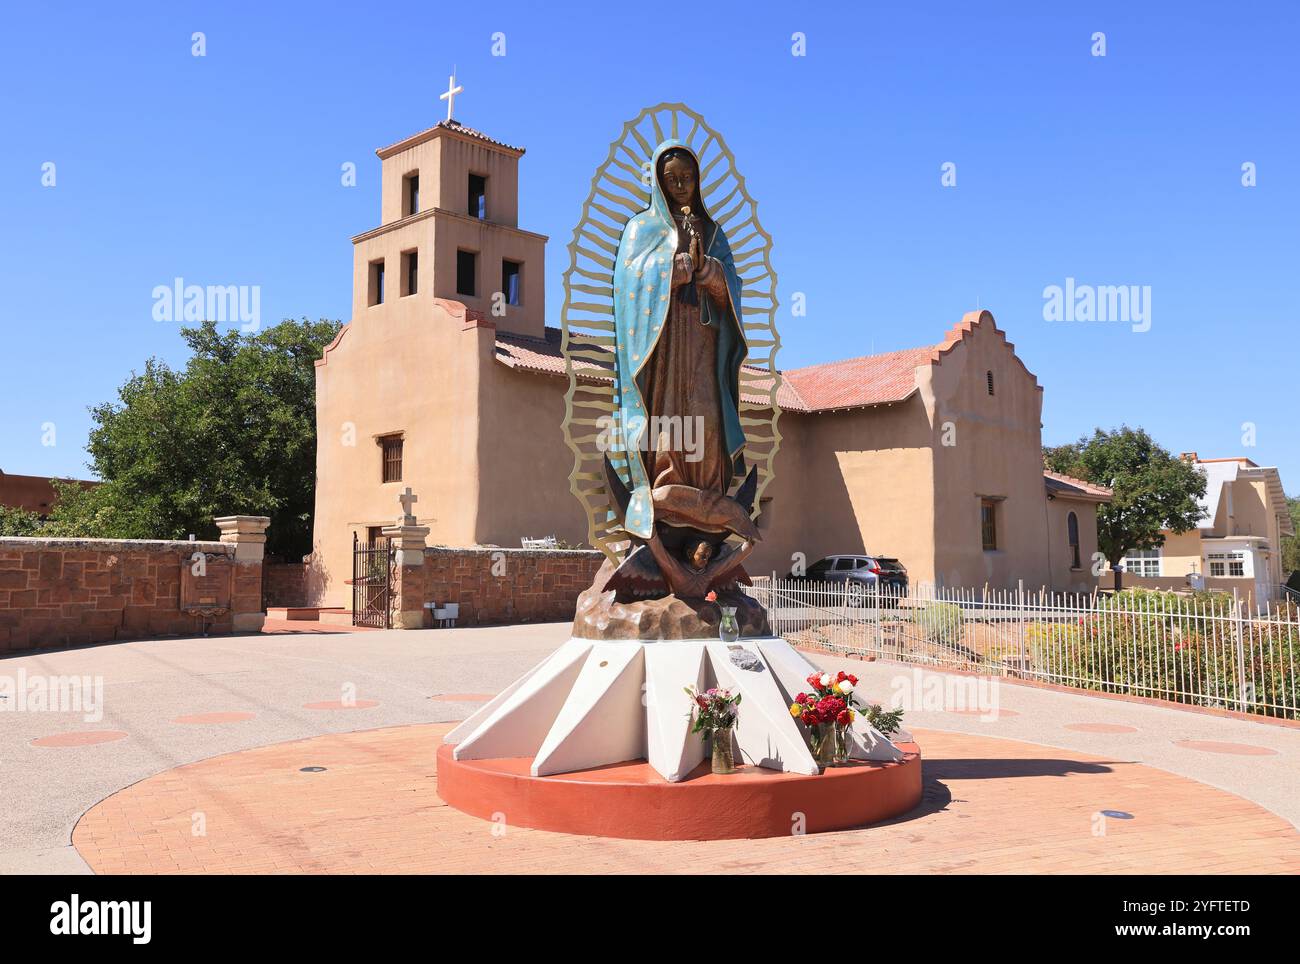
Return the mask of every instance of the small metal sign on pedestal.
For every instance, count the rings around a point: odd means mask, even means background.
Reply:
[[[228,557],[204,553],[196,553],[182,561],[180,576],[180,609],[185,612],[203,615],[215,615],[229,611],[231,606],[233,567]]]

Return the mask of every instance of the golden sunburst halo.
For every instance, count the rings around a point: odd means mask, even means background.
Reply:
[[[776,330],[777,278],[769,260],[773,241],[758,221],[757,208],[721,135],[704,121],[702,116],[681,103],[664,103],[646,109],[625,125],[596,172],[568,249],[570,261],[564,276],[565,299],[562,311],[562,348],[568,381],[563,432],[575,459],[569,485],[587,517],[589,542],[617,563],[628,543],[618,519],[612,517],[603,468],[602,431],[615,415],[612,356],[615,344],[613,273],[618,246],[626,221],[649,206],[648,178],[654,149],[667,138],[679,139],[696,153],[700,167],[701,196],[717,224],[726,231],[742,286],[740,313],[748,350],[740,375],[740,420],[746,435],[745,462],[758,468],[756,511],[771,480],[780,443],[778,391],[782,379],[774,361],[781,342]]]

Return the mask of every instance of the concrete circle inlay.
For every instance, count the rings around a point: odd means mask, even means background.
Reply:
[[[447,693],[443,694],[436,694],[429,699],[445,702],[486,702],[495,698],[495,694],[461,693]]]
[[[355,700],[349,703],[337,700],[331,701],[322,701],[303,704],[303,708],[314,710],[347,710],[371,708],[380,704],[374,700]]]
[[[1070,723],[1064,724],[1064,728],[1080,732],[1104,734],[1138,733],[1137,727],[1119,724],[1084,722],[1081,723]]]
[[[178,724],[191,724],[195,725],[232,723],[246,721],[255,718],[256,714],[251,712],[213,712],[207,713],[188,715],[175,718],[170,722]]]
[[[33,746],[44,747],[57,747],[62,748],[86,746],[110,742],[126,738],[129,734],[125,731],[109,730],[94,730],[90,731],[74,731],[55,734],[49,736],[37,738],[31,741]]]
[[[1180,741],[1173,741],[1175,746],[1206,752],[1237,755],[1276,755],[1277,751],[1270,748],[1253,745],[1227,742],[1194,740],[1182,740]]]

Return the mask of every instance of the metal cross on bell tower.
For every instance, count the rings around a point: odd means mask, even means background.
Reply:
[[[447,100],[447,121],[451,121],[453,117],[453,109],[455,96],[463,91],[463,87],[456,84],[455,75],[455,69],[449,78],[449,86],[446,92],[439,95],[439,99]]]

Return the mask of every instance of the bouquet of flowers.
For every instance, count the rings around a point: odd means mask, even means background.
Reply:
[[[726,688],[711,688],[702,694],[696,691],[694,686],[683,688],[694,704],[694,722],[692,733],[712,734],[714,730],[734,728],[736,720],[738,707],[741,701],[741,694],[733,694]]]
[[[692,686],[686,686],[685,691],[692,701],[694,722],[691,733],[703,733],[712,740],[712,772],[716,774],[729,774],[735,772],[733,751],[732,730],[736,723],[738,708],[741,701],[741,694],[732,694],[729,689],[713,687],[701,694]]]
[[[835,674],[816,672],[806,677],[810,692],[799,693],[790,708],[791,715],[803,722],[808,729],[810,748],[818,762],[827,765],[846,762],[848,753],[848,729],[859,713],[864,713],[870,723],[885,734],[897,731],[902,717],[901,709],[887,712],[875,704],[862,705],[857,695],[858,677],[840,670]]]

